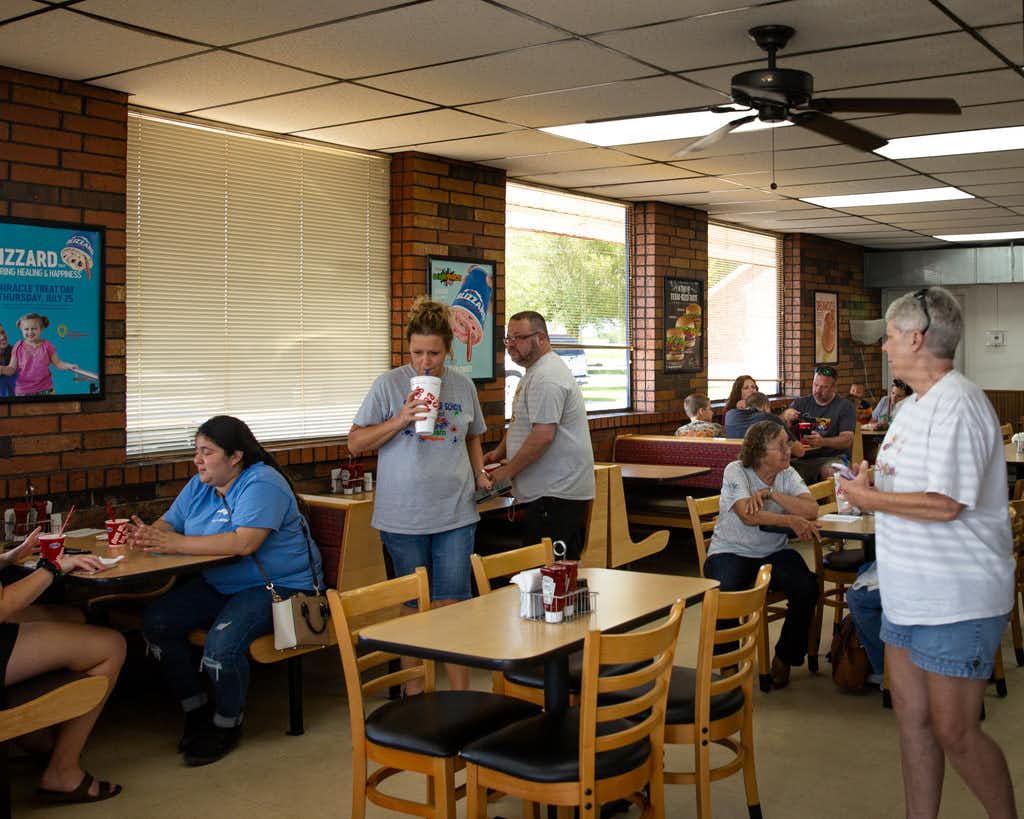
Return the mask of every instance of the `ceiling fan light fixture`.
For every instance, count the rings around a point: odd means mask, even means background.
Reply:
[[[735,118],[736,114],[747,110],[734,105],[721,112],[705,111],[632,118],[612,121],[588,122],[541,128],[544,132],[601,147],[693,138],[706,136]],[[757,130],[785,125],[790,123],[767,123],[756,120],[735,130],[739,132]]]
[[[1024,230],[1010,231],[984,233],[966,234],[937,235],[933,238],[949,242],[983,242],[1000,241],[1018,239],[1024,239]]]
[[[870,193],[801,198],[802,201],[822,207],[843,209],[875,206],[953,200],[974,198],[973,195],[953,187],[937,187],[933,188]]]
[[[901,159],[981,153],[999,151],[1024,149],[1024,126],[1007,127],[943,133],[891,139],[886,145],[876,150],[875,153],[890,159]]]

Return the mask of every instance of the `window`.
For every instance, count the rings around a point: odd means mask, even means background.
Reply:
[[[522,310],[535,310],[546,317],[552,346],[579,382],[588,411],[622,409],[630,406],[630,373],[626,249],[626,207],[618,204],[509,183],[506,196],[506,318]],[[506,418],[511,416],[511,403],[522,372],[506,353]]]
[[[777,237],[711,223],[709,227],[708,250],[708,343],[709,365],[708,395],[712,400],[727,398],[733,382],[741,373],[753,376],[762,392],[768,395],[778,394],[780,377],[779,351],[780,343],[781,244]]]
[[[197,425],[220,412],[243,418],[262,442],[332,437],[344,434],[374,377],[388,368],[390,342],[388,213],[389,173],[386,159],[291,141],[270,139],[154,118],[133,112],[129,121],[126,304],[127,451],[130,456],[189,448]]]

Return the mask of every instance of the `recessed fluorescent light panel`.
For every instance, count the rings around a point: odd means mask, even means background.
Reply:
[[[1024,126],[1009,127],[946,133],[892,139],[884,146],[874,151],[880,155],[892,159],[940,156],[981,153],[999,151],[1024,149]]]
[[[1019,231],[1014,231],[970,234],[938,235],[934,236],[934,238],[949,242],[980,242],[997,241],[1017,239],[1024,239],[1024,230]]]
[[[598,146],[622,145],[701,137],[706,135],[746,113],[749,109],[737,108],[724,114],[705,111],[644,117],[606,122],[584,123],[541,128],[545,132]],[[740,133],[788,125],[788,122],[770,123],[755,120],[736,129],[733,133]]]
[[[953,187],[940,187],[935,188],[859,194],[803,198],[801,201],[828,208],[849,208],[939,201],[974,198],[972,195]]]

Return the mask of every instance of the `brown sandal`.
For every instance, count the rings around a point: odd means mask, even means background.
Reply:
[[[72,803],[85,803],[101,801],[118,795],[122,789],[121,785],[102,780],[98,782],[98,792],[94,795],[90,794],[89,790],[94,780],[93,776],[86,772],[78,786],[72,791],[64,791],[41,788],[37,788],[36,797],[42,801],[53,804]]]

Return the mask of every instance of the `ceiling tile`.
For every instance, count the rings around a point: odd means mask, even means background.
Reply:
[[[1011,182],[1000,184],[987,184],[967,185],[963,189],[977,196],[985,197],[994,196],[1011,196],[1024,194],[1024,183],[1018,182]]]
[[[393,74],[368,80],[368,85],[445,105],[461,105],[534,93],[579,87],[637,77],[650,73],[650,69],[636,62],[610,53],[596,46],[581,42],[563,42],[537,46],[513,52],[446,65]]]
[[[833,166],[786,170],[776,169],[775,180],[779,186],[781,192],[786,193],[788,186],[816,183],[829,183],[854,180],[881,179],[890,177],[912,175],[913,171],[901,167],[895,163],[884,161],[875,161]],[[768,171],[762,171],[757,173],[727,174],[723,178],[742,184],[758,187],[766,187],[772,180],[772,174]]]
[[[927,157],[906,159],[900,161],[924,173],[934,173],[996,169],[1004,167],[1015,167],[1024,166],[1024,149],[1020,150],[993,152],[953,156]]]
[[[1024,80],[1015,72],[1006,67],[949,76],[943,76],[920,79],[851,86],[844,84],[835,88],[815,87],[815,94],[819,97],[823,96],[841,98],[845,96],[872,97],[908,97],[912,98],[929,97],[951,97],[965,104],[973,105],[1019,99],[1024,95]]]
[[[224,45],[363,13],[395,4],[399,0],[347,0],[343,5],[334,0],[293,0],[284,4],[278,0],[177,0],[172,3],[161,0],[86,0],[74,6],[84,11],[212,45]]]
[[[1022,38],[1022,23],[1020,19],[1022,11],[1017,11],[1017,21],[1013,24],[986,28],[979,32],[981,36],[1007,58],[1012,60],[1019,65],[1024,62]]]
[[[560,171],[575,171],[602,168],[635,165],[638,161],[635,157],[629,156],[614,150],[594,147],[535,155],[519,156],[496,160],[490,163],[492,166],[506,169],[509,174],[518,175],[549,173]]]
[[[958,17],[970,26],[980,26],[1018,21],[1021,15],[1020,11],[1011,0],[943,0],[944,5]]]
[[[626,4],[618,0],[588,0],[584,3],[553,3],[548,0],[504,0],[506,5],[578,33],[591,33],[658,22],[721,12],[750,4],[749,0],[687,0],[685,5],[676,0],[633,0]]]
[[[637,199],[661,199],[666,196],[715,191],[745,192],[743,188],[722,181],[714,177],[688,177],[682,179],[641,182],[631,184],[587,187],[580,189],[588,193],[615,198]],[[743,196],[737,196],[733,201],[749,201]]]
[[[362,148],[380,149],[487,134],[506,131],[509,127],[482,118],[452,110],[435,110],[361,123],[323,128],[299,132],[301,136]]]
[[[990,197],[990,201],[1001,206],[1015,209],[1018,206],[1024,206],[1024,195],[1019,195],[1003,196],[1003,195]]]
[[[522,96],[476,105],[466,106],[464,110],[532,127],[544,127],[582,122],[595,119],[636,116],[654,112],[722,103],[729,100],[718,93],[696,86],[677,77],[671,75],[586,86],[581,88]]]
[[[751,215],[756,214],[776,216],[794,211],[816,211],[820,209],[816,206],[796,200],[789,200],[779,199],[768,204],[760,203],[733,203],[729,204],[721,203],[712,204],[708,206],[708,213],[723,214],[729,213],[740,215]]]
[[[104,79],[102,85],[132,93],[134,104],[178,112],[230,103],[322,84],[323,77],[226,52],[208,52],[161,65],[120,73]]]
[[[522,178],[535,183],[564,188],[570,188],[601,185],[611,185],[635,182],[652,181],[689,176],[694,176],[674,167],[658,163],[648,163],[649,164],[599,168],[573,172],[566,172],[543,174],[534,174]]]
[[[201,116],[248,127],[277,132],[291,132],[421,111],[431,106],[401,97],[347,83],[336,83],[327,86],[303,90],[236,104],[205,109],[200,112]]]
[[[802,185],[789,185],[785,191],[785,195],[801,198],[871,193],[889,191],[913,190],[943,187],[941,183],[916,175],[890,178],[844,181],[824,184]]]
[[[404,6],[382,13],[266,39],[238,47],[243,52],[343,78],[361,77],[451,61],[561,39],[565,36],[551,28],[477,0],[432,0],[432,2]],[[382,47],[383,43],[400,43],[402,47]]]
[[[975,199],[965,199],[935,202],[911,203],[892,205],[880,205],[858,208],[858,212],[865,216],[876,218],[890,215],[935,212],[956,211],[967,211],[982,208],[987,208],[991,205],[983,200]]]
[[[485,162],[492,166],[496,160],[512,157],[542,154],[552,154],[569,149],[578,144],[570,140],[539,132],[527,130],[520,130],[509,133],[484,136],[476,138],[408,145],[400,150],[421,150],[452,158],[475,162]]]
[[[983,171],[970,171],[935,174],[937,178],[948,184],[960,187],[967,185],[977,185],[1016,182],[1024,182],[1024,166],[1019,167],[1008,167]]]
[[[846,0],[797,0],[779,6],[775,4],[744,9],[734,12],[599,35],[597,40],[673,71],[689,71],[709,66],[767,59],[765,55],[749,37],[746,31],[754,25],[769,24],[785,24],[794,27],[797,32],[783,53],[804,52],[898,37],[918,35],[951,30],[954,26],[947,17],[932,7],[916,3],[893,3],[888,0],[858,0],[855,14]]]
[[[771,144],[771,134],[767,129],[744,133],[733,133],[698,154],[693,154],[694,161],[689,163],[689,157],[676,160],[675,164],[689,168],[701,159],[714,156],[747,152],[764,152]],[[624,151],[648,159],[659,161],[671,161],[682,148],[696,140],[692,138],[617,146]],[[791,126],[774,129],[776,150],[821,146],[829,140],[806,129]],[[860,152],[859,157],[862,161],[874,155]]]
[[[857,118],[856,124],[885,138],[893,138],[929,134],[1012,126],[1024,124],[1024,102],[1019,101],[996,103],[966,107],[960,116],[936,115],[898,115],[879,117]],[[1024,97],[1024,79],[1020,79],[1022,97]]]
[[[853,163],[862,163],[876,156],[845,146],[837,145],[819,147],[779,150],[775,152],[775,170],[811,167],[817,167]],[[770,169],[772,161],[771,154],[766,151],[737,154],[726,154],[704,158],[704,153],[694,154],[672,164],[697,172],[722,175],[762,171]]]
[[[115,72],[200,51],[200,47],[160,37],[152,36],[118,26],[97,21],[62,9],[58,9],[0,26],[0,61],[6,66],[78,80],[106,75]]]
[[[46,8],[46,6],[31,0],[0,0],[0,22],[28,13]]]
[[[658,196],[658,201],[697,207],[718,203],[761,202],[769,202],[776,201],[777,197],[773,193],[741,188],[737,188],[733,190],[725,190],[691,194]]]

